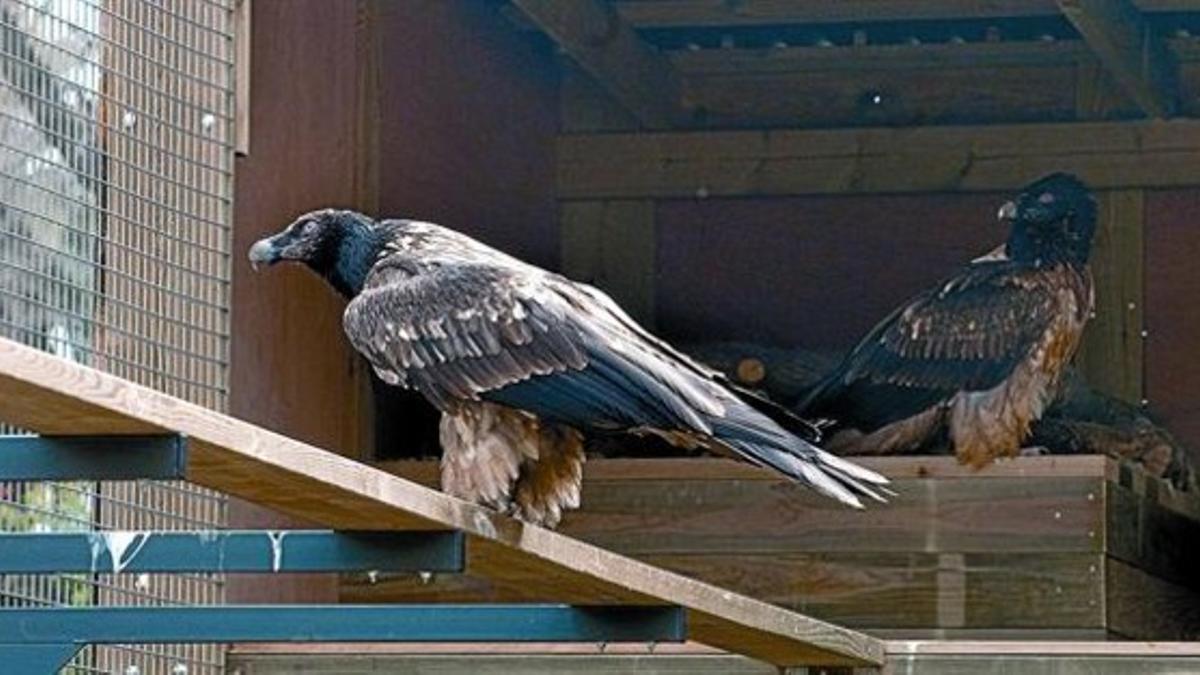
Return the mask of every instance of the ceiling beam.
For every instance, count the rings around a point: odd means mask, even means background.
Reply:
[[[682,114],[682,86],[680,78],[669,60],[640,38],[632,28],[618,15],[613,7],[602,0],[512,0],[512,4],[562,47],[564,51],[592,76],[645,127],[651,129],[669,129]]]
[[[1119,86],[1139,107],[1148,117],[1165,118],[1174,115],[1177,104],[1176,85],[1177,67],[1164,41],[1154,34],[1141,12],[1128,0],[1057,0],[1062,12],[1075,27]]]
[[[615,0],[621,16],[636,28],[670,28],[871,22],[1056,16],[1060,12],[1054,0],[809,0],[802,2],[790,0]],[[1137,0],[1136,5],[1145,12],[1194,10],[1193,0]]]
[[[559,137],[558,193],[562,199],[677,199],[729,197],[774,197],[814,194],[844,194],[1011,190],[1051,171],[1072,171],[1096,189],[1144,187],[1196,186],[1200,181],[1200,121],[1157,121],[818,130],[773,130],[577,135]]]

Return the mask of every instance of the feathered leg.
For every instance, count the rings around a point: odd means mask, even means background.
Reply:
[[[443,449],[441,481],[443,491],[453,496],[509,513],[527,522],[552,528],[558,524],[565,510],[577,508],[580,503],[583,464],[585,459],[582,437],[577,431],[566,427],[540,424],[537,419],[505,407],[487,403],[471,403],[460,406],[456,413],[443,415],[440,425],[440,438]]]
[[[580,507],[583,469],[585,458],[582,436],[572,428],[549,425],[541,428],[539,433],[538,456],[532,460],[527,458],[522,466],[511,507],[514,515],[524,521],[552,528],[557,526],[565,510]]]

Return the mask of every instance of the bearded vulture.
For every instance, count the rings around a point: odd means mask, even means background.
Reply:
[[[354,211],[327,209],[304,214],[280,233],[255,243],[248,253],[253,265],[295,261],[305,264],[349,300],[343,319],[345,334],[385,383],[417,390],[441,412],[442,488],[449,494],[511,513],[528,522],[554,527],[565,509],[579,507],[585,434],[653,434],[679,446],[708,449],[771,468],[846,504],[861,508],[861,495],[882,501],[884,478],[816,447],[814,428],[785,411],[732,386],[724,377],[683,355],[639,326],[603,292],[525,263],[455,231],[431,223],[397,219],[377,221]]]
[[[951,444],[960,462],[979,468],[1000,457],[1016,455],[1031,428],[1054,397],[1065,367],[1075,355],[1095,301],[1088,259],[1096,222],[1096,203],[1090,191],[1075,176],[1054,173],[1031,184],[999,210],[999,218],[1011,227],[1006,245],[972,262],[961,273],[907,301],[872,330],[837,368],[804,397],[797,409],[804,415],[833,420],[833,434],[827,447],[845,455],[906,453],[939,441]]]

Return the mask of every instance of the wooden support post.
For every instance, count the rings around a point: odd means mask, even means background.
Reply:
[[[595,285],[606,291],[634,318],[648,327],[653,326],[655,314],[655,287],[656,247],[655,208],[652,200],[615,200],[608,201],[564,202],[561,209],[562,270],[568,277]]]
[[[1130,0],[1057,0],[1062,11],[1075,27],[1121,87],[1137,104],[1147,116],[1162,118],[1173,116],[1177,106],[1176,80],[1177,69],[1164,41],[1157,37],[1141,13]]]
[[[513,0],[513,4],[562,47],[564,51],[608,90],[648,129],[669,129],[681,113],[682,86],[678,75],[669,61],[641,39],[619,16],[614,8],[599,0]]]
[[[1096,316],[1087,327],[1078,360],[1080,368],[1089,384],[1097,390],[1134,404],[1139,403],[1143,396],[1144,339],[1142,334],[1144,322],[1144,195],[1142,190],[1117,190],[1099,194],[1098,228],[1091,258],[1091,264],[1096,282]]]

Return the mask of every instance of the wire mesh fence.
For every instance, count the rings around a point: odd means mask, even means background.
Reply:
[[[237,0],[0,0],[0,334],[219,410],[226,406],[230,224],[232,215],[234,6]],[[204,529],[225,524],[224,498],[183,483],[143,482],[0,483],[0,531],[58,531],[104,529]],[[223,580],[211,575],[0,575],[0,605],[207,604],[223,601]],[[72,667],[75,671],[140,675],[221,672],[221,650],[212,646],[131,646],[87,650]]]

